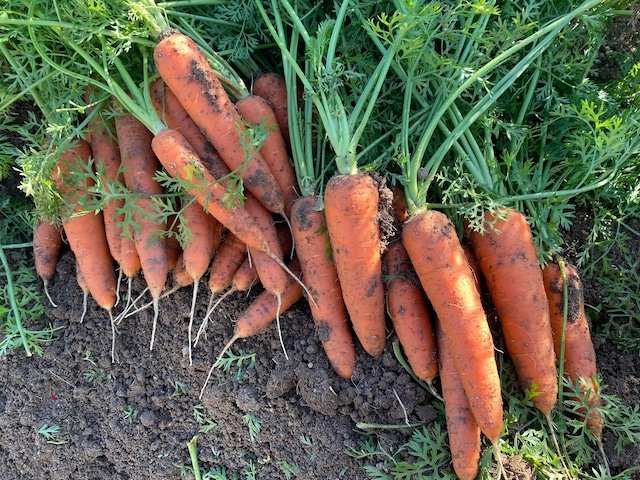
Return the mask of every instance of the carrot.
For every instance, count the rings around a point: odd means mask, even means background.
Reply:
[[[186,272],[193,280],[193,286],[192,301],[188,331],[188,343],[189,362],[192,366],[192,353],[191,349],[192,339],[192,328],[200,280],[208,269],[215,252],[220,244],[222,228],[220,223],[213,217],[203,210],[202,206],[198,202],[191,201],[182,210],[183,217],[191,236],[185,244],[182,255],[182,261]]]
[[[201,398],[214,368],[218,365],[220,360],[226,351],[239,339],[247,338],[259,333],[267,327],[273,320],[277,320],[280,313],[284,312],[302,298],[303,294],[303,289],[300,283],[290,276],[287,279],[287,285],[280,299],[277,298],[265,290],[258,295],[255,299],[236,321],[233,335],[223,348],[219,356],[210,369],[200,394]],[[300,275],[300,265],[298,260],[294,257],[289,263],[289,267],[294,276]]]
[[[445,335],[437,319],[435,325],[440,376],[450,450],[455,473],[462,480],[472,480],[476,478],[479,472],[479,462],[481,446],[481,432],[474,416],[461,379],[456,367],[455,360],[456,353],[451,344],[450,338]]]
[[[443,213],[432,210],[426,210],[411,216],[403,225],[402,239],[421,284],[442,326],[443,331],[451,340],[451,346],[455,354],[455,362],[472,410],[480,429],[495,446],[503,428],[501,386],[494,354],[494,344],[479,294],[475,286],[472,273],[453,225]]]
[[[62,245],[62,238],[60,228],[47,221],[40,220],[35,223],[33,235],[33,248],[36,273],[43,282],[44,291],[52,306],[57,307],[50,295],[48,290],[48,286],[55,273],[55,271]]]
[[[73,146],[60,154],[57,168],[53,174],[57,190],[73,209],[75,214],[62,218],[62,225],[71,249],[75,256],[92,297],[99,305],[110,313],[116,302],[116,277],[112,258],[107,242],[102,211],[96,214],[92,212],[83,213],[78,203],[77,195],[84,195],[83,191],[89,185],[70,185],[65,182],[66,178],[71,178],[71,172],[78,172],[80,163],[87,163],[91,154],[90,145],[84,139],[78,139]]]
[[[289,159],[286,145],[274,113],[266,99],[256,95],[249,95],[236,101],[236,107],[239,113],[246,121],[255,126],[262,124],[267,130],[267,135],[260,147],[260,152],[276,180],[283,195],[285,216],[289,218],[293,202],[298,196],[299,189],[295,171]]]
[[[329,240],[324,212],[314,209],[318,198],[311,196],[298,198],[292,206],[291,223],[296,246],[296,253],[300,263],[303,276],[316,301],[309,303],[317,334],[333,369],[341,378],[349,379],[353,374],[356,363],[355,348],[336,268],[328,253],[329,247]]]
[[[169,262],[165,235],[157,235],[158,231],[167,230],[166,222],[157,223],[153,221],[152,216],[154,209],[152,196],[165,193],[162,187],[154,178],[155,174],[160,169],[160,165],[151,147],[153,135],[144,124],[130,114],[122,114],[116,118],[116,130],[121,153],[125,184],[132,193],[142,195],[136,202],[136,210],[134,214],[135,227],[133,233],[134,242],[140,259],[143,274],[150,293],[154,302],[154,318],[149,350],[153,350],[159,307],[158,302],[167,280],[169,271]]]
[[[599,445],[601,445],[604,422],[602,416],[594,407],[600,403],[595,351],[592,341],[587,317],[584,305],[584,290],[582,282],[576,267],[559,258],[555,261],[548,263],[543,270],[543,275],[547,297],[550,306],[551,324],[554,342],[554,351],[561,364],[563,375],[575,383],[581,381],[580,387],[583,391],[582,399],[590,408],[587,418],[587,426],[594,435]],[[565,320],[565,299],[566,301],[566,323]],[[572,399],[580,401],[579,398]]]
[[[283,138],[287,146],[290,142],[288,118],[287,89],[285,80],[282,76],[271,72],[259,75],[254,79],[252,87],[252,93],[267,100],[273,110],[275,117]]]
[[[389,244],[383,256],[384,269],[387,282],[386,299],[387,309],[396,333],[406,355],[408,363],[416,376],[427,384],[433,392],[433,381],[438,373],[438,364],[436,342],[427,302],[416,275],[411,265],[411,261],[401,240],[397,240]]]
[[[120,264],[122,273],[127,279],[128,286],[127,291],[127,302],[123,310],[123,311],[127,311],[131,303],[132,285],[133,279],[141,270],[140,258],[136,249],[133,239],[123,235],[121,238],[121,262]]]
[[[471,231],[472,249],[479,263],[501,326],[508,353],[514,363],[522,388],[538,393],[531,399],[535,407],[548,417],[556,402],[558,392],[554,348],[549,312],[540,264],[530,228],[524,215],[514,209],[500,211],[508,218],[500,219],[489,211],[485,215],[485,220],[491,224],[486,232]]]
[[[246,257],[247,251],[246,245],[241,241],[232,233],[228,232],[222,241],[213,259],[210,270],[208,285],[212,295],[218,295],[227,289],[231,284],[233,276]]]
[[[249,246],[249,253],[251,260],[255,265],[258,276],[264,288],[276,297],[281,296],[286,287],[287,281],[287,273],[278,265],[283,262],[284,256],[274,221],[273,214],[266,209],[249,191],[245,200],[245,209],[254,219],[260,228],[269,245],[269,249],[276,255],[280,262],[278,263],[264,252]]]
[[[179,239],[180,235],[178,231],[178,222],[176,213],[169,216],[166,224],[170,234],[165,238],[167,254],[167,264],[169,271],[176,267],[177,263],[183,252]]]
[[[106,185],[117,181],[124,183],[123,174],[119,171],[121,164],[120,151],[115,133],[99,114],[95,114],[88,123],[88,140],[90,144],[98,172],[103,172],[102,182]],[[124,214],[119,212],[125,204],[123,199],[111,199],[103,205],[105,229],[111,254],[117,263],[121,264],[121,240],[123,228]]]
[[[381,268],[381,250],[378,220],[378,189],[371,177],[361,173],[347,175],[336,175],[327,182],[324,199],[326,221],[337,271],[345,304],[356,335],[366,352],[374,357],[379,356],[385,348],[386,334],[384,296]]]
[[[255,195],[270,212],[284,214],[284,205],[283,196],[277,182],[260,153],[247,143],[247,129],[236,109],[204,55],[196,43],[187,36],[172,30],[160,40],[154,49],[154,59],[158,71],[168,87],[174,93],[190,116],[202,130],[231,170],[241,174],[244,186]],[[251,151],[247,157],[247,149]]]

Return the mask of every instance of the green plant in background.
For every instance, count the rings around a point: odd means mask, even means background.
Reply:
[[[217,430],[217,423],[206,415],[205,407],[201,404],[197,404],[193,408],[194,417],[197,423],[201,425],[199,431],[201,433],[205,433]]]
[[[42,435],[46,439],[47,443],[55,445],[62,445],[68,443],[68,440],[60,440],[56,437],[59,434],[60,428],[58,424],[50,425],[44,423],[38,430],[38,434]]]
[[[133,423],[133,421],[137,419],[139,411],[130,405],[127,405],[124,411],[123,416],[125,419],[129,421],[129,423]]]
[[[288,480],[292,478],[292,476],[297,476],[300,472],[300,468],[295,462],[291,463],[284,461],[278,461],[277,464],[282,471],[286,479]]]
[[[227,349],[224,355],[219,360],[216,367],[225,372],[229,372],[234,366],[237,370],[233,376],[232,381],[237,382],[243,377],[246,371],[255,368],[256,364],[256,353],[249,354],[240,349],[238,354],[235,354],[231,349]],[[244,365],[245,361],[248,361],[248,365]]]
[[[242,416],[243,423],[248,426],[250,438],[253,443],[256,440],[260,432],[261,428],[261,421],[253,414],[249,413]]]

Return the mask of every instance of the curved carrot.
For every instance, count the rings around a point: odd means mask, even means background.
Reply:
[[[296,252],[305,282],[316,301],[309,303],[317,334],[334,371],[342,378],[349,379],[353,374],[356,364],[356,352],[336,268],[328,253],[329,241],[324,212],[316,210],[317,197],[300,197],[293,204],[290,218],[296,246]]]
[[[450,338],[457,368],[475,418],[482,431],[494,445],[499,440],[503,425],[501,386],[494,351],[494,344],[479,294],[475,286],[472,273],[453,225],[443,213],[431,209],[411,216],[403,226],[402,239],[414,268],[446,335]]]
[[[543,275],[550,311],[556,358],[565,360],[562,366],[565,376],[575,383],[580,379],[584,381],[582,398],[591,407],[601,404],[597,379],[596,355],[592,341],[587,317],[584,306],[584,293],[583,285],[576,267],[560,259],[550,262],[543,270]],[[587,426],[595,436],[598,443],[601,444],[604,422],[600,413],[595,409],[590,409],[587,420]],[[565,294],[564,289],[565,283],[567,288],[567,316],[565,324],[564,317]],[[564,351],[562,344],[564,338]]]
[[[290,139],[288,117],[287,89],[285,80],[282,76],[272,72],[268,72],[257,76],[253,82],[252,89],[252,93],[263,98],[268,101],[273,111],[281,132],[283,138],[287,145],[290,144]]]
[[[427,302],[416,275],[411,265],[411,261],[401,240],[396,240],[388,245],[383,255],[383,262],[385,266],[385,276],[387,280],[386,302],[388,312],[399,340],[407,357],[408,362],[416,376],[427,383],[433,391],[433,381],[438,373],[438,366],[436,342]]]
[[[265,99],[256,95],[249,95],[236,101],[236,108],[243,119],[253,125],[263,124],[267,130],[268,134],[261,145],[260,152],[276,180],[283,195],[285,216],[290,217],[292,203],[298,196],[299,189],[295,171],[289,159],[287,148],[273,110]]]
[[[327,182],[324,199],[326,221],[339,280],[341,285],[343,297],[353,327],[357,337],[367,353],[375,357],[381,354],[385,347],[386,333],[384,295],[381,271],[381,250],[378,217],[378,189],[371,177],[365,174],[358,173],[350,175],[336,175]]]
[[[49,222],[40,220],[35,223],[33,234],[33,250],[36,273],[43,282],[44,293],[54,307],[58,306],[53,301],[48,291],[48,286],[55,273],[57,262],[62,246],[62,238],[60,228]]]
[[[198,124],[230,169],[241,174],[244,186],[255,195],[264,206],[273,213],[284,213],[283,197],[276,180],[260,154],[251,146],[249,159],[245,151],[249,147],[246,136],[247,130],[245,125],[204,55],[194,41],[185,35],[172,31],[160,40],[154,49],[154,58],[157,69],[169,88],[176,96],[194,121]]]
[[[462,480],[472,480],[476,478],[479,472],[479,463],[481,447],[481,433],[472,411],[461,380],[455,364],[455,357],[456,353],[451,344],[450,338],[445,335],[437,319],[435,325],[438,355],[440,366],[440,379],[444,404],[447,430],[452,461],[455,473]]]
[[[539,392],[532,399],[534,406],[544,414],[549,415],[557,400],[557,374],[549,312],[540,264],[530,228],[523,214],[512,209],[500,212],[507,219],[499,219],[488,211],[484,216],[489,224],[485,233],[471,231],[472,249],[479,263],[501,326],[508,353],[514,363],[522,388]]]
[[[95,215],[93,212],[81,213],[80,207],[76,205],[78,201],[77,195],[84,195],[83,191],[89,185],[69,185],[64,181],[71,176],[71,172],[78,172],[80,163],[87,164],[91,153],[89,143],[82,139],[78,139],[74,145],[60,154],[57,170],[53,172],[58,192],[77,213],[62,219],[62,224],[71,249],[74,254],[92,297],[101,307],[110,312],[116,303],[116,287],[117,281],[113,261],[107,242],[102,211]]]

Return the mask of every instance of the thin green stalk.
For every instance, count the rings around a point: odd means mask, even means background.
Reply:
[[[25,349],[26,355],[29,357],[33,355],[29,347],[27,339],[27,333],[23,325],[20,314],[20,310],[15,297],[15,292],[13,282],[12,273],[7,260],[6,256],[4,252],[5,246],[0,245],[0,261],[1,261],[5,272],[7,285],[6,286],[10,304],[20,336],[23,345]]]
[[[192,464],[194,476],[196,480],[202,480],[202,475],[200,469],[198,457],[197,444],[198,437],[196,434],[188,443],[187,441],[187,446]]]

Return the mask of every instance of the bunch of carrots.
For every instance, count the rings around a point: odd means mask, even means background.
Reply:
[[[211,368],[235,341],[260,333],[290,307],[306,296],[317,334],[336,375],[349,380],[356,366],[356,342],[373,358],[383,353],[392,328],[398,337],[413,373],[435,392],[434,381],[439,375],[455,471],[462,480],[477,477],[482,434],[495,446],[504,432],[501,386],[496,359],[496,342],[504,342],[523,390],[528,391],[533,405],[549,420],[564,376],[580,384],[582,398],[591,408],[598,405],[598,388],[596,367],[578,273],[560,258],[542,268],[525,214],[512,209],[487,210],[480,229],[467,228],[463,239],[445,213],[430,208],[408,185],[391,191],[380,177],[360,170],[354,157],[362,134],[360,126],[371,114],[402,37],[400,33],[384,53],[365,97],[348,116],[338,96],[314,95],[314,85],[293,59],[294,41],[286,45],[279,23],[267,23],[285,58],[284,76],[265,74],[255,78],[250,92],[226,66],[223,74],[210,53],[193,37],[156,22],[153,73],[137,91],[123,64],[118,67],[126,88],[117,85],[97,62],[93,69],[99,79],[87,84],[87,126],[84,137],[71,140],[63,152],[58,151],[53,176],[61,200],[68,205],[59,226],[41,220],[34,230],[35,265],[47,292],[64,237],[76,257],[79,285],[110,315],[112,328],[138,308],[131,296],[131,280],[141,272],[151,296],[155,315],[149,347],[153,348],[160,300],[178,288],[193,286],[189,348],[198,343],[216,306],[231,294],[261,284],[263,290],[235,323],[233,333]],[[303,170],[304,151],[299,116],[311,123],[314,114],[336,153],[337,173],[328,180]],[[180,185],[179,220],[155,215],[167,190],[159,180],[161,171]],[[97,213],[82,208],[84,198],[95,194],[95,185],[119,185],[132,196],[128,208],[117,194],[108,198]],[[192,334],[198,285],[207,275],[211,301],[195,339]],[[583,411],[599,444],[604,423],[594,407]],[[127,305],[115,314],[121,280],[116,271],[129,280]],[[384,214],[394,218],[395,234],[383,242],[380,224]],[[316,108],[298,106],[300,84]],[[487,317],[495,311],[502,337],[497,337]],[[135,228],[123,229],[125,213],[133,215]],[[344,115],[333,130],[336,104]],[[344,2],[337,15],[344,20],[349,2]],[[294,36],[308,42],[308,33],[300,29]],[[333,54],[329,53],[324,68],[331,71]],[[92,172],[81,178],[73,172]]]

